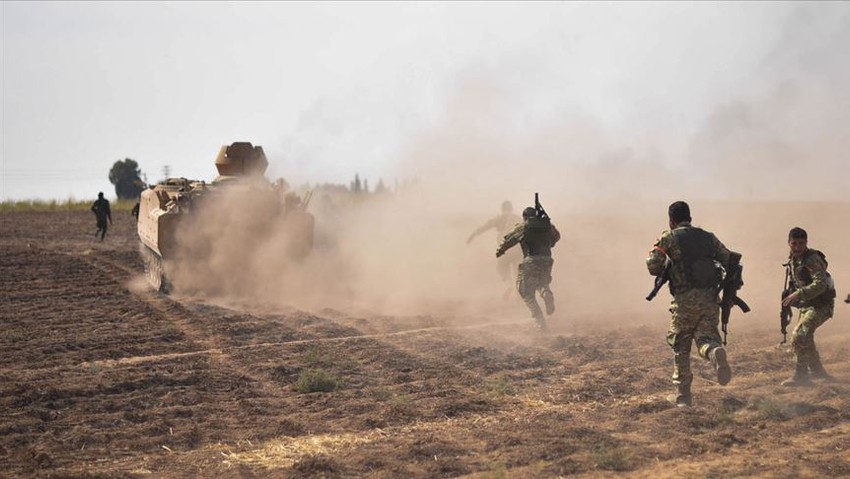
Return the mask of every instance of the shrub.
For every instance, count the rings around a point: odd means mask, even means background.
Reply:
[[[303,393],[320,392],[331,392],[340,388],[340,382],[336,377],[329,373],[321,369],[308,369],[301,372],[295,386],[296,390]]]

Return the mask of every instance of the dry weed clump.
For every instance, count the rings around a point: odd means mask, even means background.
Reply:
[[[627,448],[611,443],[603,443],[596,446],[591,453],[592,460],[597,468],[602,470],[622,472],[628,471],[633,469],[633,455]]]
[[[755,403],[755,408],[757,411],[757,417],[762,420],[783,421],[787,419],[788,417],[781,404],[771,397],[765,397]]]
[[[341,387],[340,380],[335,376],[322,369],[308,369],[301,372],[298,379],[295,384],[295,389],[300,392],[304,393],[321,392],[333,392]]]
[[[502,375],[489,381],[487,386],[490,393],[497,396],[513,396],[517,393],[516,389],[508,378]]]

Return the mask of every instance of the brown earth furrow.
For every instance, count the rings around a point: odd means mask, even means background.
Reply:
[[[778,383],[792,372],[793,359],[779,341],[774,314],[755,311],[732,325],[729,350],[734,376],[729,386],[719,386],[709,363],[694,357],[694,407],[682,411],[672,407],[663,399],[670,391],[671,354],[665,340],[666,318],[644,325],[601,312],[554,322],[551,334],[534,334],[509,316],[480,317],[356,315],[328,309],[314,313],[251,303],[246,297],[223,308],[206,299],[155,294],[137,287],[141,268],[133,225],[120,216],[104,243],[93,240],[93,220],[88,212],[0,214],[0,474],[12,477],[554,477],[843,477],[849,475],[847,426],[850,422],[850,351],[843,304],[836,304],[836,317],[819,330],[818,343],[826,368],[840,380],[807,388],[782,388]],[[305,392],[299,380],[319,370],[335,381],[328,392]]]

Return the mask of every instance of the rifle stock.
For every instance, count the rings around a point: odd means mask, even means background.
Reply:
[[[793,315],[793,313],[790,305],[786,306],[782,305],[780,313],[780,331],[783,336],[783,339],[780,344],[785,344],[787,341],[787,327],[791,322]],[[795,288],[791,278],[790,262],[783,265],[786,269],[786,274],[783,289],[781,296],[781,300],[783,300],[792,293]]]
[[[728,324],[732,308],[737,305],[743,313],[750,312],[750,307],[742,299],[737,296],[737,292],[743,285],[742,274],[741,255],[737,253],[731,253],[729,263],[726,269],[726,274],[723,282],[721,286],[722,290],[721,307],[721,326],[723,334],[723,344],[727,345]]]
[[[787,326],[790,324],[793,313],[790,306],[782,306],[780,313],[780,322],[781,334],[783,335],[783,339],[780,344],[785,344],[787,341]],[[781,299],[783,300],[791,294],[791,290],[786,289],[782,292]]]
[[[668,260],[662,273],[657,276],[654,282],[654,287],[650,292],[645,299],[651,302],[660,290],[669,280],[671,262]]]

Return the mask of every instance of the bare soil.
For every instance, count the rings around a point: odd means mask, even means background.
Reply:
[[[671,354],[665,340],[667,317],[653,317],[641,324],[615,317],[589,318],[543,335],[527,328],[524,317],[509,323],[486,317],[364,316],[328,309],[316,311],[240,309],[153,293],[144,286],[133,222],[121,215],[103,243],[94,239],[94,220],[87,212],[9,212],[0,217],[0,477],[558,477],[850,477],[850,331],[847,326],[848,304],[836,303],[836,316],[817,337],[824,364],[840,381],[802,389],[784,388],[778,384],[791,374],[793,359],[778,343],[777,328],[751,327],[728,346],[734,377],[729,386],[718,386],[710,365],[695,357],[694,407],[680,410],[669,405]],[[305,392],[298,379],[324,372],[330,392]]]

